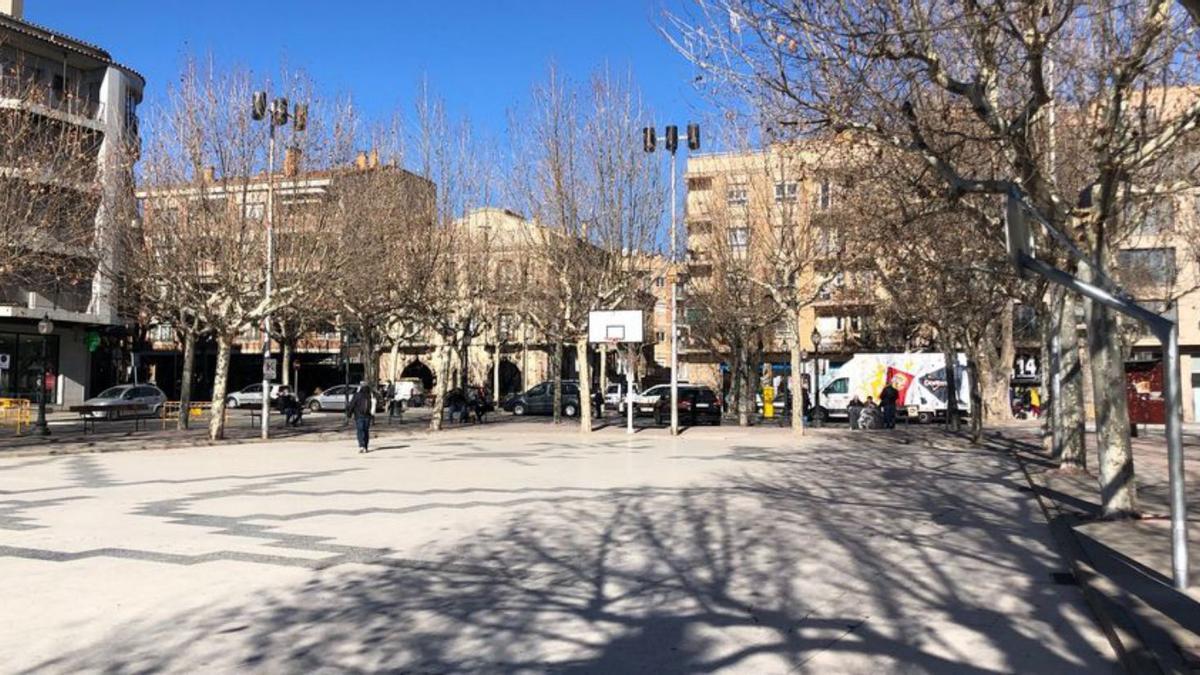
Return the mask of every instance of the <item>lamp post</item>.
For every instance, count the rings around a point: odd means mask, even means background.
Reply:
[[[253,94],[251,117],[256,121],[267,120],[269,130],[267,180],[267,199],[265,225],[266,229],[265,295],[267,310],[262,321],[262,369],[261,439],[269,439],[270,386],[272,375],[268,368],[271,346],[269,309],[273,291],[274,239],[273,225],[274,215],[274,185],[275,129],[287,124],[289,119],[288,102],[287,98],[277,98],[272,101],[268,110],[266,91],[258,91]],[[295,131],[302,131],[306,128],[307,105],[296,103],[292,117]]]
[[[820,360],[819,355],[820,351],[821,335],[815,326],[810,336],[813,347],[813,377],[812,381],[813,393],[813,427],[817,428],[821,427],[820,398],[820,385],[819,381],[820,367]]]
[[[670,330],[671,334],[670,379],[670,404],[671,414],[670,435],[679,435],[678,415],[678,341],[679,337],[677,324],[678,306],[678,289],[679,279],[674,270],[677,259],[676,192],[676,167],[675,156],[678,145],[678,127],[670,124],[665,129],[664,146],[671,156],[670,167],[670,225],[668,255],[672,268],[670,276],[671,288]],[[689,123],[686,128],[687,149],[694,151],[700,149],[700,128],[698,124]],[[643,150],[648,153],[653,153],[657,147],[655,127],[644,127],[643,132]]]
[[[38,416],[35,426],[37,434],[47,436],[51,433],[46,420],[46,381],[48,356],[47,351],[48,335],[52,333],[55,326],[46,314],[43,319],[38,322],[37,327],[38,332],[41,336],[41,347],[40,376],[38,380]]]
[[[805,416],[806,411],[803,408],[806,389],[803,381],[804,363],[807,361],[808,353],[806,349],[801,348],[799,351],[800,364],[800,372],[794,373],[793,382],[792,405],[801,407],[800,413],[801,433],[803,434],[806,424]],[[811,389],[811,381],[807,389]],[[799,340],[799,336],[795,339]]]

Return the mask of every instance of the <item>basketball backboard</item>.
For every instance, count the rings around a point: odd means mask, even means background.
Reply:
[[[639,310],[618,310],[614,311],[594,311],[589,313],[589,343],[603,343],[615,341],[623,343],[641,343],[643,339],[643,312]]]

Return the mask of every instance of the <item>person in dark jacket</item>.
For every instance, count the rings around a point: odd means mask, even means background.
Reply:
[[[882,413],[882,422],[883,428],[890,429],[894,429],[899,395],[898,391],[889,381],[882,390],[880,394],[880,406]]]
[[[850,430],[857,430],[861,429],[861,415],[864,408],[864,404],[858,396],[854,395],[847,406],[849,426]]]
[[[351,400],[347,413],[347,417],[353,417],[356,427],[359,453],[367,453],[369,449],[369,439],[370,429],[377,403],[374,394],[364,381],[358,388]]]
[[[302,407],[296,395],[291,392],[290,388],[285,386],[280,389],[277,398],[277,405],[280,412],[285,415],[285,424],[289,426],[299,426],[302,416]]]

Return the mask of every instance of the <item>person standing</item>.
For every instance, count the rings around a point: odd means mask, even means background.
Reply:
[[[352,398],[347,413],[347,417],[353,417],[355,421],[359,453],[367,453],[369,449],[369,440],[370,430],[377,404],[375,395],[366,382],[362,382]]]
[[[899,395],[898,390],[893,386],[891,382],[888,382],[880,393],[880,404],[883,420],[883,427],[887,429],[895,429],[896,412]]]

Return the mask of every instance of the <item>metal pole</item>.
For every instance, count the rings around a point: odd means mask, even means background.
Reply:
[[[819,354],[814,354],[813,363],[813,378],[812,382],[813,392],[813,428],[820,428],[822,425],[821,417],[819,412],[820,404],[820,386],[819,377],[820,373]]]
[[[631,347],[627,347],[625,358],[626,392],[626,402],[625,406],[627,421],[627,434],[633,435],[634,431],[633,420],[634,422],[633,408],[634,404],[633,385],[634,381],[633,364],[633,360],[630,356]]]
[[[273,227],[273,177],[275,138],[275,129],[274,114],[268,118],[269,132],[266,223],[266,250],[265,297],[268,308],[271,301],[273,286],[273,260],[274,256]],[[269,438],[270,380],[267,370],[267,364],[271,358],[270,315],[269,310],[264,316],[262,323],[262,368],[261,438],[265,440]]]
[[[40,435],[46,436],[51,435],[46,418],[46,375],[47,353],[47,336],[43,333],[41,343],[40,377],[38,383],[38,415],[36,426]]]
[[[1165,348],[1164,363],[1166,418],[1171,519],[1173,583],[1176,589],[1184,590],[1188,589],[1188,555],[1184,465],[1182,441],[1182,394],[1178,340],[1178,325],[1172,322],[1169,330],[1158,336]]]
[[[671,283],[671,319],[670,323],[671,337],[670,397],[671,405],[670,430],[671,435],[678,435],[679,431],[678,416],[678,341],[677,318],[677,293],[678,279],[675,273],[676,252],[676,171],[675,153],[673,149],[670,154],[670,162],[671,166],[670,175],[670,249],[669,254],[671,266],[671,272],[669,276]]]

